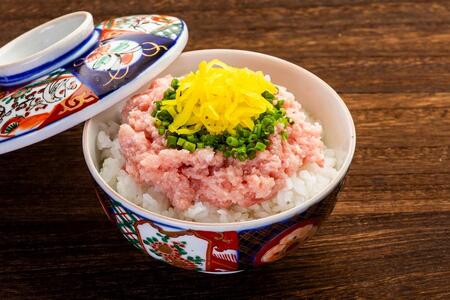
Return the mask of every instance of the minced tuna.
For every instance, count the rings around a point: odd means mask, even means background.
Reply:
[[[151,113],[154,108],[154,101],[162,100],[164,92],[170,85],[173,77],[167,76],[154,81],[147,91],[130,99],[122,111],[122,124],[119,130],[119,139],[121,151],[125,160],[125,170],[139,184],[150,185],[165,195],[176,210],[185,210],[197,201],[207,202],[218,208],[228,208],[233,205],[248,207],[260,202],[271,199],[286,186],[286,179],[294,175],[305,164],[311,162],[322,166],[324,162],[323,151],[324,145],[320,138],[322,129],[318,123],[312,123],[307,121],[299,103],[295,101],[293,95],[280,86],[277,97],[285,100],[286,115],[295,122],[287,128],[288,137],[285,141],[279,133],[282,129],[280,124],[270,139],[270,144],[266,150],[258,153],[253,160],[241,161],[231,158],[225,158],[222,153],[209,148],[197,150],[192,153],[186,150],[168,149],[164,137],[159,135]]]

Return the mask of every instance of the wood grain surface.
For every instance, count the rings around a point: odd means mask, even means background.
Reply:
[[[203,0],[169,1],[66,1],[0,0],[0,45],[48,19],[77,10],[89,10],[97,21],[115,16],[149,13],[171,14],[183,18],[189,26],[190,39],[186,50],[209,48],[233,48],[259,51],[289,60],[310,70],[334,87],[347,103],[357,126],[358,145],[347,183],[333,213],[318,234],[295,254],[273,265],[234,275],[215,276],[182,271],[152,260],[135,250],[106,219],[97,202],[81,150],[81,125],[37,144],[0,157],[0,299],[27,298],[51,299],[126,298],[136,296],[148,298],[304,298],[450,299],[450,27],[450,1],[367,1],[363,0],[243,1],[207,1]]]

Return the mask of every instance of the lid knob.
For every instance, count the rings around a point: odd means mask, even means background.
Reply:
[[[94,27],[92,15],[87,12],[81,11],[62,16],[45,23],[21,35],[4,46],[0,50],[0,86],[11,86],[26,82],[37,78],[72,61],[86,51],[97,42],[97,38],[94,33]]]

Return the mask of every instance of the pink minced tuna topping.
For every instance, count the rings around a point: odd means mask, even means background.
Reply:
[[[153,102],[162,99],[164,91],[170,86],[172,76],[166,76],[153,82],[148,91],[129,100],[123,110],[122,115],[124,124],[120,125],[119,138],[121,150],[125,158],[125,169],[138,183],[152,186],[165,194],[175,208],[179,210],[185,210],[196,201],[208,202],[216,207],[227,208],[234,204],[245,207],[273,198],[285,185],[286,178],[295,174],[304,163],[315,162],[323,166],[323,155],[322,150],[324,146],[320,138],[321,129],[319,125],[310,123],[304,120],[300,104],[293,99],[292,94],[288,93],[283,97],[281,88],[278,96],[286,100],[284,105],[287,115],[295,122],[287,128],[288,140],[282,140],[280,135],[281,125],[277,128],[277,132],[270,137],[270,145],[266,151],[256,153],[256,158],[242,162],[231,158],[225,158],[221,152],[216,152],[209,148],[198,150],[191,153],[187,150],[167,149],[165,145],[165,138],[159,134],[150,111],[154,110]]]

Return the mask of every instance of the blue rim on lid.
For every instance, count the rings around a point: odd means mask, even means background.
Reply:
[[[114,105],[140,89],[165,69],[181,54],[188,40],[187,26],[181,19],[169,16],[153,15],[138,15],[111,19],[102,22],[85,37],[59,56],[47,58],[39,65],[14,74],[0,74],[0,154],[18,149],[50,137],[79,124]]]

